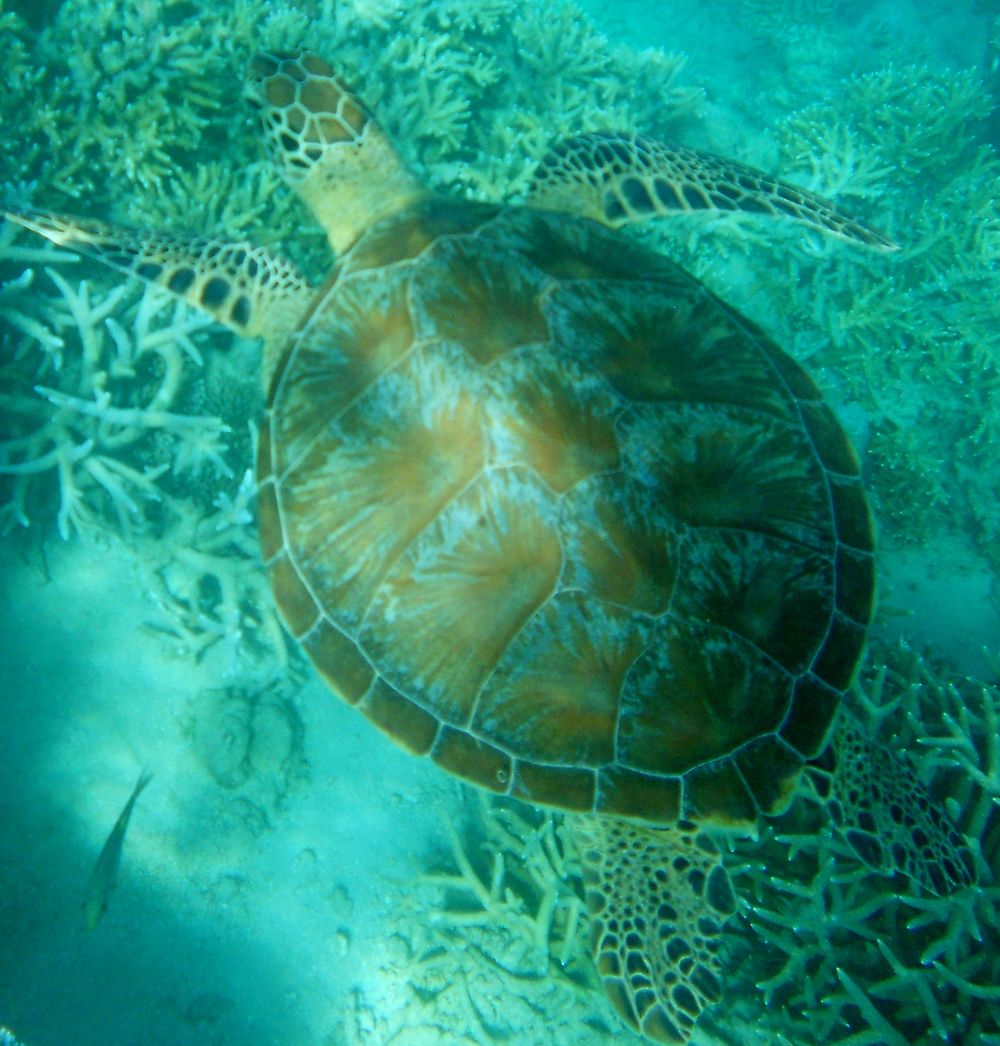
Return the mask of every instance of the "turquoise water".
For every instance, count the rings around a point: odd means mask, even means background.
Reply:
[[[880,600],[862,683],[881,744],[905,751],[978,853],[980,886],[943,901],[864,869],[807,794],[755,840],[728,845],[725,862],[744,905],[728,925],[726,999],[699,1022],[699,1042],[1000,1042],[1000,945],[995,890],[1000,759],[996,751],[1000,632],[998,516],[1000,221],[995,195],[1000,14],[992,4],[761,0],[533,6],[508,0],[417,4],[384,1],[216,4],[218,26],[206,29],[204,4],[70,0],[42,5],[0,4],[0,121],[10,146],[0,157],[3,199],[154,228],[206,231],[286,249],[309,277],[320,279],[329,256],[308,215],[270,173],[241,93],[242,69],[255,48],[312,46],[345,67],[421,176],[439,188],[484,199],[521,198],[533,165],[553,140],[583,130],[628,129],[739,159],[824,194],[898,239],[900,252],[878,257],[775,222],[687,216],[628,232],[679,261],[808,367],[857,446],[878,523]],[[0,1022],[28,1046],[55,1044],[392,1044],[637,1042],[606,1003],[589,962],[577,858],[557,818],[482,800],[428,763],[404,754],[329,693],[281,630],[255,547],[252,426],[262,410],[258,349],[152,293],[6,225],[0,233],[0,639],[2,754],[0,762]],[[155,776],[134,807],[107,912],[89,932],[80,911],[100,851],[142,770]]]

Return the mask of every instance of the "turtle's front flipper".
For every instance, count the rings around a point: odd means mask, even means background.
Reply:
[[[656,1042],[687,1043],[700,1012],[720,999],[721,958],[718,954],[722,925],[735,909],[734,897],[716,847],[690,823],[655,829],[607,818],[575,819],[573,823],[582,860],[594,955],[600,977],[616,1011],[632,1027]]]
[[[685,148],[672,147],[631,134],[591,133],[574,137],[555,147],[541,162],[535,172],[528,202],[536,207],[586,215],[614,228],[658,216],[697,211],[736,211],[791,218],[825,233],[883,251],[897,250],[899,246],[884,234],[839,212],[829,200],[774,178],[757,169],[707,153]]]
[[[182,238],[119,227],[88,219],[59,216],[36,210],[3,210],[0,215],[57,243],[99,260],[124,273],[159,286],[211,316],[214,320],[247,337],[263,336],[269,343],[281,343],[304,313],[312,292],[292,264],[247,242],[233,242],[201,237]]]
[[[869,867],[884,874],[902,873],[937,895],[946,895],[976,883],[977,876],[974,855],[943,809],[924,786],[909,763],[869,739],[862,724],[846,708],[841,710],[829,749],[811,773],[821,795],[827,798],[833,821],[860,859]]]

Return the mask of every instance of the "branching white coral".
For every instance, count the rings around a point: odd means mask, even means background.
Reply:
[[[358,998],[357,1031],[350,1042],[391,1041],[397,1033],[406,1041],[441,1041],[489,1044],[501,1036],[529,1046],[572,1046],[593,1034],[604,1001],[591,974],[583,933],[586,919],[575,852],[558,815],[467,791],[475,809],[461,827],[446,821],[449,852],[441,867],[404,886],[393,960],[383,979],[392,984],[405,977],[405,995],[390,991],[373,1007]]]
[[[852,128],[842,123],[832,123],[822,118],[812,119],[808,108],[791,117],[780,130],[788,143],[787,150],[796,168],[809,167],[809,176],[798,179],[804,186],[833,199],[854,197],[877,198],[883,195],[891,180],[893,168],[882,155],[861,143]]]
[[[177,523],[158,540],[147,539],[142,564],[147,588],[161,613],[153,626],[170,638],[179,653],[201,660],[216,644],[223,650],[223,673],[229,678],[239,677],[262,663],[285,669],[289,655],[288,641],[275,609],[267,575],[260,561],[252,503],[257,489],[248,469],[235,495],[218,494],[212,514],[204,515],[190,508],[183,511]]]
[[[73,287],[56,269],[45,269],[59,295],[24,296],[24,306],[10,313],[19,330],[40,342],[44,351],[34,360],[14,350],[20,365],[16,391],[3,396],[9,431],[0,442],[0,476],[10,477],[12,488],[3,508],[3,526],[29,525],[30,484],[54,474],[58,489],[57,529],[65,539],[75,531],[102,525],[108,508],[123,532],[142,522],[141,502],[162,499],[156,481],[171,467],[180,471],[207,468],[219,476],[231,472],[223,457],[225,427],[217,417],[193,415],[172,410],[180,395],[186,366],[199,366],[202,359],[192,339],[208,322],[182,306],[170,304],[164,294],[149,288],[132,311],[128,328],[116,319],[128,289],[125,285],[97,295],[85,279]],[[168,436],[167,446],[149,446],[153,433]],[[66,338],[72,338],[72,356],[63,348]],[[49,333],[45,338],[33,331],[34,325]]]
[[[430,916],[429,924],[449,937],[457,927],[477,926],[504,929],[510,935],[512,949],[506,959],[541,974],[556,962],[561,970],[579,961],[583,903],[578,890],[580,869],[570,838],[558,817],[550,812],[533,812],[529,807],[498,801],[476,791],[477,812],[475,836],[481,835],[470,855],[468,837],[464,839],[450,822],[446,824],[451,856],[458,873],[442,872],[422,876],[422,884],[443,889],[446,902]]]

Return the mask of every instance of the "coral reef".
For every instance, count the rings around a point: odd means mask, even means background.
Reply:
[[[661,133],[701,109],[702,91],[676,83],[686,60],[653,48],[640,53],[609,44],[576,4],[562,0],[545,8],[502,0],[473,4],[457,1],[418,8],[396,4],[354,4],[340,17],[343,31],[334,54],[401,145],[410,162],[433,184],[488,199],[510,198],[525,190],[533,167],[553,141],[572,133],[612,126],[625,129],[643,127]]]
[[[560,816],[463,788],[468,815],[463,823],[444,822],[449,851],[429,860],[431,870],[401,887],[396,936],[384,959],[385,982],[406,986],[401,994],[379,1000],[356,999],[352,1042],[395,1041],[418,1043],[443,1035],[450,1041],[484,1044],[503,1038],[534,1046],[578,1043],[599,1034],[622,1036],[624,1041],[641,1041],[621,1027],[603,997],[590,964],[580,870],[571,838]]]
[[[145,537],[137,569],[160,614],[149,625],[163,636],[175,654],[200,660],[218,643],[224,653],[222,669],[226,679],[240,679],[248,673],[287,671],[294,666],[290,643],[278,617],[266,573],[261,567],[252,505],[257,490],[248,469],[233,497],[223,492],[216,496],[212,510],[198,511],[189,507],[163,535]]]
[[[1000,794],[1000,688],[968,679],[955,679],[909,648],[883,651],[885,664],[869,671],[865,688],[855,687],[854,699],[881,743],[910,757],[976,849],[981,884],[949,897],[933,897],[902,881],[886,879],[865,869],[829,825],[819,800],[807,790],[786,816],[763,825],[756,843],[733,843],[729,868],[740,899],[740,919],[732,934],[734,1013],[712,1015],[722,1029],[749,1018],[749,1000],[763,1001],[763,1011],[752,1016],[768,1042],[928,1043],[937,1041],[988,1042],[1000,1039],[1000,889],[1000,822],[997,811]]]
[[[197,658],[219,641],[228,649],[226,663],[233,675],[254,662],[286,663],[286,645],[259,562],[253,514],[254,488],[249,471],[251,419],[259,408],[259,388],[251,366],[233,366],[241,351],[222,354],[204,319],[154,290],[67,278],[67,252],[21,247],[0,231],[0,268],[34,265],[0,287],[0,372],[2,376],[0,435],[0,531],[52,520],[63,539],[82,533],[94,540],[115,533],[135,546],[137,566],[162,613],[155,625],[176,648]]]
[[[66,0],[37,34],[11,12],[1,15],[0,30],[8,49],[0,116],[17,146],[0,159],[0,183],[35,182],[47,207],[73,212],[74,201],[86,197],[91,214],[153,226],[239,234],[252,224],[261,244],[289,243],[299,262],[322,265],[321,241],[312,230],[298,202],[275,181],[260,154],[240,96],[246,57],[261,47],[279,50],[306,45],[332,56],[401,142],[414,164],[436,184],[460,186],[487,197],[505,196],[524,187],[532,166],[552,140],[568,132],[611,126],[657,133],[700,108],[701,91],[676,84],[684,59],[651,49],[640,54],[609,45],[575,4],[563,1],[545,8],[503,0],[472,4],[462,0],[416,7],[387,0],[278,3],[249,0],[220,9],[216,31],[206,36],[199,14],[184,3],[119,4],[111,0]],[[211,158],[225,147],[225,165]]]
[[[830,172],[829,134],[835,134],[852,149],[844,190],[877,204],[881,223],[897,233],[904,250],[888,267],[859,265],[852,274],[829,263],[796,267],[797,295],[807,286],[819,326],[828,336],[830,349],[816,361],[844,376],[845,397],[865,407],[870,420],[869,469],[882,520],[904,540],[920,540],[966,520],[986,556],[994,555],[1000,541],[995,507],[997,478],[994,469],[1000,426],[989,404],[1000,378],[1000,347],[990,315],[1000,287],[996,258],[1000,212],[994,192],[1000,161],[976,139],[992,104],[976,74],[948,75],[923,67],[890,67],[879,73],[857,77],[846,85],[844,104],[811,107],[791,116],[781,127],[783,150],[796,167],[807,157],[825,155],[827,186],[842,178],[848,165],[841,159],[838,173]],[[916,490],[924,510],[912,512]]]
[[[0,3],[0,119],[11,145],[0,154],[3,192],[49,207],[160,227],[242,235],[287,249],[315,275],[328,263],[323,237],[261,159],[239,96],[246,56],[257,47],[309,46],[335,56],[431,184],[486,199],[517,198],[546,147],[567,133],[610,128],[672,139],[703,105],[702,91],[683,84],[683,56],[611,46],[573,3],[525,4],[510,0],[412,5],[396,0],[247,0],[219,7],[208,35],[201,10],[178,0],[66,0],[30,26]],[[880,259],[734,215],[707,223],[682,219],[634,234],[668,251],[755,319],[817,374],[858,441],[883,530],[890,539],[917,544],[961,524],[1000,572],[998,444],[1000,217],[995,189],[1000,163],[986,145],[997,80],[905,63],[905,56],[875,72],[843,77],[836,94],[815,102],[815,78],[796,77],[774,139],[758,138],[748,161],[769,165],[779,152],[782,173],[839,199],[901,240],[900,254]],[[114,532],[134,547],[144,584],[161,609],[154,626],[180,657],[200,658],[221,645],[229,675],[223,688],[198,696],[186,724],[193,754],[234,821],[252,838],[263,831],[305,771],[294,694],[249,685],[251,671],[296,668],[274,613],[254,534],[250,427],[260,408],[254,349],[211,334],[193,314],[83,267],[71,277],[67,255],[0,231],[0,531],[54,527],[63,538]],[[908,650],[880,650],[856,699],[886,744],[908,752],[978,850],[982,888],[948,899],[930,898],[860,867],[809,791],[754,842],[731,842],[726,859],[744,902],[728,933],[734,959],[728,1010],[707,1015],[718,1036],[736,1042],[754,1025],[767,1043],[998,1042],[1000,765],[997,686],[951,677],[945,668]],[[445,830],[451,848],[417,889],[400,889],[407,905],[381,959],[393,997],[355,997],[346,1033],[352,1041],[422,1042],[446,1025],[455,1042],[576,1043],[617,1028],[588,968],[579,871],[560,818],[477,796],[466,823]],[[831,49],[807,26],[826,25],[836,0],[741,1],[742,14],[782,55],[775,78]],[[194,1000],[190,1021],[210,1023],[220,1002]]]
[[[463,838],[452,824],[445,824],[455,871],[424,875],[422,884],[443,890],[442,902],[430,928],[439,941],[448,939],[458,927],[505,928],[510,934],[515,963],[538,976],[552,968],[565,977],[574,969],[577,981],[583,976],[578,969],[582,904],[580,887],[580,870],[570,834],[550,811],[541,811],[475,791],[476,815]]]
[[[781,0],[777,3],[772,0],[737,0],[736,7],[741,17],[756,28],[759,33],[779,38],[793,27],[800,26],[804,23],[826,23],[834,14],[839,0]]]
[[[224,426],[218,418],[178,412],[175,408],[185,379],[185,359],[200,364],[201,356],[190,336],[205,326],[204,320],[180,308],[162,294],[146,291],[132,312],[128,329],[113,316],[128,316],[119,307],[129,288],[123,286],[96,297],[86,279],[74,287],[54,268],[44,270],[60,297],[31,294],[34,317],[12,305],[3,311],[6,319],[43,350],[32,355],[14,350],[15,361],[24,362],[4,398],[6,432],[0,446],[0,476],[10,477],[12,489],[4,504],[4,525],[29,525],[35,482],[53,475],[58,486],[57,530],[66,539],[72,532],[103,527],[108,509],[124,534],[144,516],[142,501],[160,501],[163,496],[155,481],[171,466],[178,477],[208,468],[215,476],[232,474],[225,461]],[[13,290],[27,290],[31,281],[22,276]],[[75,344],[70,354],[64,341],[71,328]]]

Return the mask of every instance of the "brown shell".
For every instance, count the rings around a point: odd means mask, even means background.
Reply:
[[[804,760],[818,753],[860,656],[873,599],[873,531],[853,449],[810,378],[762,333],[675,265],[590,222],[524,209],[431,200],[384,221],[366,233],[331,275],[279,365],[260,435],[261,542],[283,618],[330,687],[407,748],[488,789],[558,807],[667,822],[682,816],[739,824],[786,805]]]

